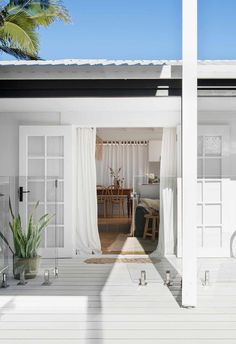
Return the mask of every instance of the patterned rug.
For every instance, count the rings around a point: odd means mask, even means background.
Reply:
[[[85,260],[84,262],[87,264],[106,264],[123,263],[127,263],[152,264],[160,263],[161,261],[160,259],[156,258],[143,258],[139,257],[141,258],[90,258]]]
[[[144,254],[149,254],[155,250],[157,246],[157,240],[153,241],[149,239],[145,240],[145,239],[133,237],[129,237],[128,234],[120,233],[121,234],[111,233],[100,233],[100,235],[102,246],[102,250],[103,254],[124,254],[126,255],[131,254],[135,254],[139,255]]]

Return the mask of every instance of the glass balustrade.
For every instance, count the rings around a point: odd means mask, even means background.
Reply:
[[[40,284],[47,283],[50,279],[55,278],[58,273],[58,266],[59,250],[64,246],[64,214],[63,187],[59,178],[55,177],[46,178],[38,175],[34,176],[0,177],[0,229],[1,233],[0,244],[0,278],[3,280],[6,273],[8,277],[8,284],[24,284],[26,281]]]

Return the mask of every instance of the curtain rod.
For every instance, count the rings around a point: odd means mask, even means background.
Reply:
[[[102,144],[148,144],[148,141],[103,141]]]

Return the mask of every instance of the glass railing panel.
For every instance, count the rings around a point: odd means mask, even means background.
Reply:
[[[1,280],[4,274],[9,272],[10,260],[11,257],[9,248],[6,244],[6,241],[10,243],[9,226],[8,224],[9,220],[9,202],[10,186],[10,182],[9,177],[0,177],[0,230],[1,234],[0,243],[0,275]]]

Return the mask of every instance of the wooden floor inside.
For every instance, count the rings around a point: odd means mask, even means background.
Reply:
[[[26,286],[18,286],[16,281],[10,280],[10,287],[0,290],[0,317],[1,343],[6,344],[33,343],[54,344],[63,343],[98,344],[147,344],[216,344],[236,344],[236,280],[215,282],[208,287],[202,286],[199,276],[198,293],[198,307],[194,309],[185,309],[180,307],[181,298],[180,275],[181,261],[172,257],[162,259],[158,262],[145,264],[122,263],[94,265],[85,263],[83,258],[58,260],[59,276],[56,280],[53,277],[51,286],[42,286],[44,267],[53,266],[53,261],[44,261],[40,275],[34,280],[29,281]],[[198,270],[204,272],[205,266],[224,267],[229,263],[230,268],[235,267],[235,260],[217,260],[200,261]],[[167,269],[171,271],[173,283],[171,290],[163,284],[163,278]],[[147,272],[147,285],[143,287],[138,284],[141,269]]]
[[[158,241],[156,240],[152,241],[150,237],[146,239],[138,238],[130,236],[132,219],[129,217],[125,216],[123,217],[116,217],[98,218],[99,233],[101,242],[102,250],[102,254],[148,254],[152,253],[156,249]]]

